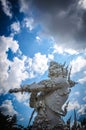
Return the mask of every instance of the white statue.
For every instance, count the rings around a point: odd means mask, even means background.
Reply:
[[[63,112],[62,107],[68,98],[68,96],[70,92],[70,88],[74,86],[76,83],[71,80],[70,79],[71,68],[68,72],[68,67],[65,67],[65,63],[64,65],[61,65],[56,62],[52,61],[53,62],[50,62],[49,70],[49,74],[48,75],[49,79],[41,81],[38,83],[33,83],[30,85],[24,85],[22,88],[18,89],[14,89],[9,91],[10,93],[15,92],[29,92],[31,93],[30,102],[30,107],[34,108],[34,109],[37,113],[37,115],[34,121],[33,126],[34,126],[33,129],[37,126],[37,127],[41,127],[42,130],[42,127],[47,127],[48,130],[48,127],[52,129],[55,129],[55,127],[59,128],[57,127],[64,125],[64,123],[62,119],[61,120],[61,116],[65,116],[67,109],[68,102]],[[46,125],[45,121],[46,123],[47,121],[48,125]],[[43,126],[44,125],[45,125],[47,126]]]

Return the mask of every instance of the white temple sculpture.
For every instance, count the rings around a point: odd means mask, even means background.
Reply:
[[[31,93],[30,100],[30,107],[34,108],[34,112],[35,110],[37,112],[37,116],[35,118],[33,123],[32,130],[62,130],[66,129],[65,126],[64,122],[61,117],[66,115],[67,111],[67,108],[68,102],[64,108],[64,110],[62,110],[62,106],[64,105],[68,98],[71,88],[72,87],[76,84],[74,81],[70,80],[71,68],[69,71],[67,66],[66,68],[64,63],[64,65],[63,65],[56,63],[58,62],[51,61],[50,63],[49,70],[48,79],[41,81],[38,83],[33,83],[29,85],[25,85],[18,89],[17,88],[9,90],[10,93],[17,92],[27,92]],[[31,117],[32,119],[32,116]],[[31,119],[30,120],[31,122]]]

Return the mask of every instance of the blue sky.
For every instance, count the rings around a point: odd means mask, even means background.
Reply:
[[[68,114],[67,118],[71,115],[70,113],[76,108],[78,119],[82,115],[86,115],[86,85],[85,87],[86,81],[86,0],[81,0],[75,1],[71,0],[62,1],[64,0],[43,0],[45,1],[39,0],[0,0],[0,74],[1,72],[0,81],[0,108],[5,115],[9,114],[10,115],[17,114],[18,122],[26,126],[30,117],[32,110],[29,106],[29,100],[30,94],[25,93],[21,94],[22,93],[16,94],[8,94],[9,89],[18,88],[20,87],[20,85],[33,83],[34,82],[38,82],[41,80],[48,78],[48,70],[49,62],[53,60],[63,64],[66,60],[66,65],[72,66],[71,78],[79,83],[73,88],[72,88],[71,92],[69,96]]]

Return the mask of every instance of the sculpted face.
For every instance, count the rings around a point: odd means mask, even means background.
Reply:
[[[50,62],[49,71],[48,77],[52,78],[53,76],[55,78],[61,76],[67,76],[67,74],[66,70],[67,72],[66,68],[63,67],[63,65],[61,65],[56,62],[52,62],[54,61]]]

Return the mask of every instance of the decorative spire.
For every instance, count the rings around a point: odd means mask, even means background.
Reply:
[[[72,67],[71,65],[68,76],[68,80],[70,83],[70,78]]]
[[[75,130],[77,129],[77,123],[76,112],[74,108],[74,126]]]

